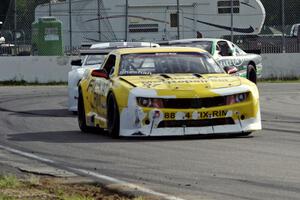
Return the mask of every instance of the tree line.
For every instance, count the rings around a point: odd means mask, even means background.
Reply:
[[[266,16],[265,25],[270,26],[277,25],[281,25],[282,23],[282,0],[261,0],[265,8],[266,12]],[[285,24],[289,25],[297,23],[300,23],[300,1],[298,0],[284,0],[285,7],[284,12],[285,10]]]
[[[17,19],[19,25],[21,29],[24,24],[31,24],[34,20],[34,11],[37,5],[47,3],[50,1],[48,0],[16,0]],[[4,22],[6,20],[10,21],[7,23],[13,23],[12,19],[14,14],[13,10],[14,4],[14,0],[1,0],[0,13],[0,21]],[[12,26],[14,25],[9,25]]]

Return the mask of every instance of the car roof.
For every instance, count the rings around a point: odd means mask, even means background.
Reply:
[[[143,53],[156,53],[173,52],[194,52],[203,53],[207,53],[206,51],[199,48],[189,47],[160,47],[156,48],[127,48],[119,49],[112,51],[112,53],[121,54],[126,54]]]
[[[80,50],[80,55],[105,55],[109,54],[112,50],[113,49],[101,49],[95,48],[93,49],[84,49]]]
[[[191,38],[189,39],[185,39],[175,40],[169,41],[169,44],[173,44],[188,43],[200,41],[204,41],[217,42],[221,40],[225,41],[227,40],[215,38]]]
[[[110,49],[123,48],[127,48],[144,47],[159,47],[159,45],[155,43],[147,42],[108,42],[104,43],[99,43],[91,45],[90,49],[91,48],[100,48],[107,49],[112,48]]]

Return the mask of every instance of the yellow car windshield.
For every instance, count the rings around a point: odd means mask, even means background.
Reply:
[[[196,74],[205,74],[220,73],[224,73],[224,71],[209,55],[193,52],[189,53],[189,52],[167,52],[163,53],[148,53],[128,54],[121,56],[121,63],[119,71],[119,75],[140,75],[163,74],[189,73]]]

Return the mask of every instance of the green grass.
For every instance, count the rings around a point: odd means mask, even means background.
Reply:
[[[0,194],[0,200],[15,200],[15,198],[7,196],[8,195]]]
[[[10,175],[6,175],[4,176],[0,176],[0,188],[16,188],[20,186],[21,184],[21,183],[17,178],[16,176]]]
[[[109,200],[116,199],[131,199],[124,196],[124,198],[115,192],[111,192],[94,187],[93,185],[70,185],[64,184],[48,178],[43,179],[38,176],[31,175],[25,179],[19,179],[14,175],[0,175],[0,200],[10,200],[29,199],[36,200],[40,199],[63,200],[95,200],[100,198]],[[142,197],[137,197],[132,200],[146,200]],[[41,199],[40,196],[44,196]]]

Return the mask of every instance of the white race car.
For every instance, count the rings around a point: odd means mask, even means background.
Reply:
[[[79,83],[82,78],[84,73],[86,69],[100,68],[100,67],[104,60],[106,55],[111,51],[116,49],[123,48],[147,47],[159,47],[159,45],[155,43],[145,42],[111,42],[109,43],[99,43],[91,45],[90,49],[82,50],[80,53],[81,59],[71,60],[71,65],[72,69],[68,74],[68,110],[73,112],[75,115],[77,112],[78,86]]]
[[[228,40],[222,39],[205,38],[197,39],[185,39],[169,41],[167,44],[171,46],[178,46],[195,47],[203,49],[210,53],[217,62],[223,67],[233,67],[234,70],[232,74],[246,78],[250,80],[255,83],[257,82],[257,78],[261,77],[262,73],[262,58],[260,55],[247,53],[245,52],[236,45]]]

